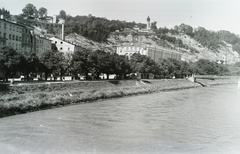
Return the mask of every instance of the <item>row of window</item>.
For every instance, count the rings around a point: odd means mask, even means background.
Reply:
[[[45,50],[46,48],[46,51],[48,47],[50,51],[51,50],[51,46],[47,47],[47,48],[43,46],[36,45],[36,48],[39,49],[44,49]]]
[[[9,42],[8,41],[8,46],[13,48],[17,50],[20,49],[21,49],[21,44],[16,44]]]
[[[61,44],[63,44],[62,40],[60,43]],[[55,41],[55,44],[57,44],[57,41]]]
[[[137,50],[137,51],[141,48],[137,47],[123,47],[124,50],[133,50],[133,51]],[[121,48],[120,47],[120,49],[121,49]]]
[[[43,40],[37,40],[37,43],[43,44]]]
[[[39,48],[41,49],[36,49],[37,52],[45,52],[50,50],[43,48]]]
[[[9,30],[15,31],[20,33],[25,32],[25,33],[29,33],[29,30],[26,28],[23,29],[23,27],[16,26],[13,24],[9,24],[9,26],[8,25],[7,23],[3,23],[2,25],[2,22],[0,22],[0,29],[2,26],[3,25],[4,29],[8,29],[8,26],[9,28]]]
[[[9,25],[9,30],[15,31],[21,33],[22,33],[22,27],[17,26],[10,24]],[[4,29],[8,29],[8,24],[7,23],[3,23],[3,25]],[[2,23],[0,21],[0,29],[2,27]]]
[[[9,34],[9,40],[12,40],[21,41],[21,37],[20,36],[16,36],[15,38],[15,35]]]
[[[63,50],[62,46],[61,48],[60,46],[59,50]],[[70,51],[70,47],[68,47],[68,51]]]

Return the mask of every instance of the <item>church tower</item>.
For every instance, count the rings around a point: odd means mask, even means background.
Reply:
[[[150,17],[148,15],[147,20],[147,30],[150,30]]]

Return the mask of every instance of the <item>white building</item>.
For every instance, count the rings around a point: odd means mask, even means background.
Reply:
[[[53,37],[49,39],[51,40],[53,44],[55,44],[58,50],[59,51],[64,53],[65,54],[73,54],[74,50],[75,51],[81,50],[81,47],[74,44],[70,42],[65,41],[61,39],[55,38],[57,37]]]
[[[138,53],[142,55],[145,55],[149,57],[155,61],[158,62],[160,60],[169,58],[173,58],[179,60],[181,60],[181,54],[178,52],[174,50],[161,48],[159,47],[146,46],[142,46],[141,43],[126,43],[119,46],[117,46],[116,54],[117,53],[119,55],[124,55],[129,57],[130,58],[134,53]]]

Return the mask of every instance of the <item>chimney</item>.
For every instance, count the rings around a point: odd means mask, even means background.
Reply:
[[[62,22],[62,40],[65,41],[64,28],[64,22]]]

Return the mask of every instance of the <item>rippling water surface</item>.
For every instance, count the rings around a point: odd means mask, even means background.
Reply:
[[[220,86],[159,93],[130,97],[80,105],[76,105],[8,117],[0,119],[0,153],[101,153],[240,153],[240,90],[237,90],[236,85],[229,85],[225,86]]]

